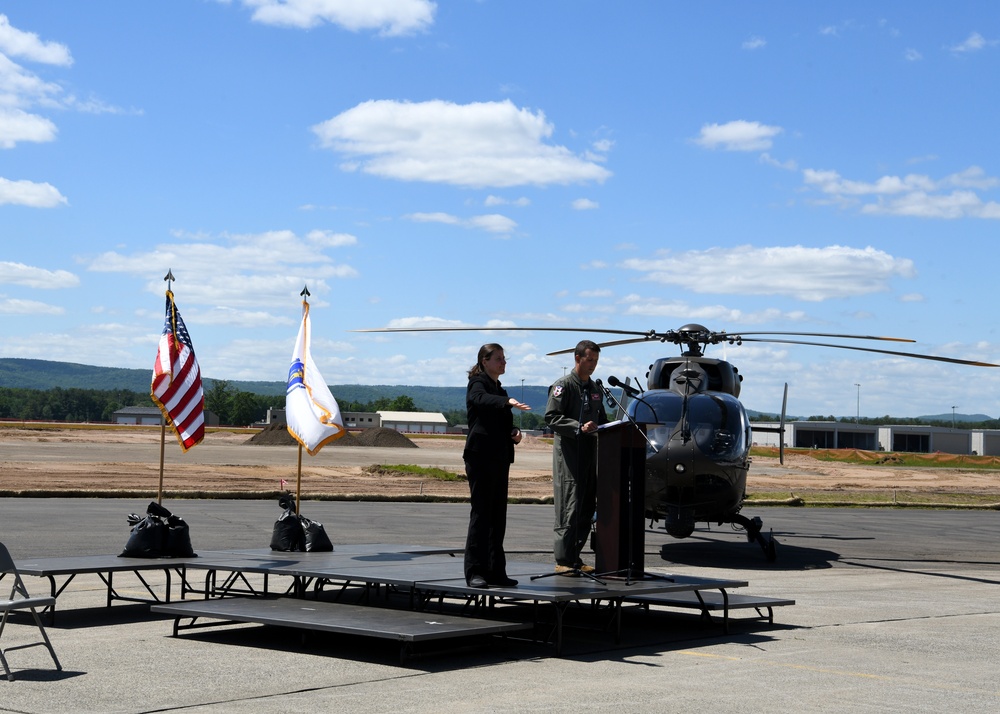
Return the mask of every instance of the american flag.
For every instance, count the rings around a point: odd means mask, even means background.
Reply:
[[[173,299],[173,294],[169,289],[166,293],[166,311],[164,327],[160,339],[152,377],[151,396],[174,431],[184,452],[204,440],[204,398],[200,371],[189,334]]]

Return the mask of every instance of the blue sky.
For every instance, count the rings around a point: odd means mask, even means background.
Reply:
[[[299,291],[310,287],[315,357],[328,383],[461,385],[482,341],[499,341],[508,352],[507,386],[551,383],[572,361],[545,353],[571,346],[591,328],[665,331],[694,321],[715,330],[830,332],[915,338],[910,351],[1000,363],[996,300],[1000,186],[996,77],[1000,76],[1000,5],[993,3],[634,2],[483,0],[150,0],[5,0],[0,15],[0,355],[151,369],[161,328],[166,270],[206,377],[284,381],[301,312]],[[710,351],[738,365],[748,408],[775,412],[786,380],[792,414],[863,414],[1000,413],[1000,370],[772,343]],[[676,347],[645,344],[605,349],[596,376],[643,377],[650,362]],[[581,332],[358,334],[359,328],[432,326],[573,327]]]

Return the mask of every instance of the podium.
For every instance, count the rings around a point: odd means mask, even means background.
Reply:
[[[596,535],[594,546],[596,572],[601,575],[628,577],[641,580],[644,573],[644,532],[645,466],[647,442],[645,436],[645,427],[626,420],[603,424],[598,431],[597,480],[597,512]]]

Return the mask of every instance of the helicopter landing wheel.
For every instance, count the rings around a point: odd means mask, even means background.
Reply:
[[[759,516],[750,519],[740,514],[733,514],[731,517],[731,522],[745,529],[748,542],[757,542],[763,550],[767,562],[774,562],[776,559],[776,548],[777,542],[772,536],[764,537],[762,533],[762,521]]]

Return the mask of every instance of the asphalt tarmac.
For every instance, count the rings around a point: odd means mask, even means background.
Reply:
[[[762,712],[878,711],[996,711],[1000,704],[997,664],[1000,658],[1000,515],[995,512],[765,508],[755,510],[780,542],[776,563],[766,563],[759,547],[725,527],[699,531],[680,542],[659,531],[646,532],[645,558],[647,571],[749,580],[748,594],[793,598],[797,605],[775,610],[775,625],[735,617],[729,634],[687,612],[625,612],[621,644],[604,631],[574,627],[593,624],[585,607],[574,613],[561,658],[550,645],[524,641],[431,651],[402,663],[391,643],[333,636],[300,637],[297,633],[255,626],[209,629],[171,638],[171,620],[153,616],[144,604],[104,605],[105,589],[97,576],[78,576],[60,597],[60,614],[49,632],[65,670],[56,672],[42,647],[9,653],[16,681],[0,680],[0,712],[374,712],[559,711],[700,712],[743,709]],[[0,499],[0,538],[17,558],[120,552],[128,536],[127,513],[146,511],[138,500],[56,499]],[[455,547],[464,544],[468,505],[305,501],[301,513],[324,524],[334,543],[403,543]],[[164,501],[164,505],[189,522],[194,549],[266,548],[280,507],[268,501]],[[536,562],[541,573],[551,568],[551,506],[511,505],[506,544],[510,559]],[[21,619],[5,631],[0,643],[7,646],[32,633]],[[29,577],[31,590],[44,595],[47,583]],[[131,587],[116,576],[116,587]]]

